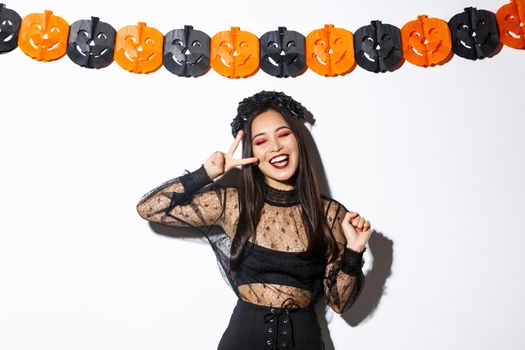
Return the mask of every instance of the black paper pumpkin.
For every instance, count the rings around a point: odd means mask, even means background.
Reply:
[[[376,20],[371,22],[371,24],[360,28],[355,32],[354,37],[355,60],[358,65],[366,70],[377,73],[380,72],[393,71],[399,68],[404,61],[403,59],[400,29],[390,24],[384,24],[380,21]]]
[[[271,31],[266,33],[260,37],[260,68],[265,72],[276,77],[295,77],[304,73],[307,69],[305,51],[305,37],[301,34],[295,31],[286,30],[286,27],[278,27],[278,31]]]
[[[6,8],[4,3],[0,3],[0,53],[4,53],[9,52],[15,49],[18,45],[18,36],[21,23],[21,18],[18,13],[13,10]]]
[[[115,45],[116,31],[110,24],[99,21],[99,17],[91,17],[91,20],[80,20],[75,22],[71,25],[68,40],[68,44],[67,55],[73,62],[83,67],[90,68],[104,68],[113,62],[114,50]]]
[[[498,51],[500,44],[497,22],[495,14],[489,11],[483,10],[478,10],[473,7],[467,7],[463,12],[452,17],[448,23],[450,29],[452,40],[452,47],[455,54],[461,57],[473,60],[481,59],[492,56]]]
[[[184,29],[176,29],[167,33],[164,38],[164,48],[163,63],[164,67],[177,76],[186,77],[197,77],[203,75],[209,71],[210,67],[210,37],[205,33],[201,31],[193,29],[191,25],[185,25]]]

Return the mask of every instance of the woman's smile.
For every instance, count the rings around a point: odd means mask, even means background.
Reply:
[[[287,190],[294,188],[293,181],[293,177],[297,170],[299,161],[299,154],[297,140],[292,130],[281,114],[277,110],[270,109],[255,117],[252,124],[252,144],[253,156],[259,159],[258,167],[265,177],[265,180],[267,184],[278,189]]]

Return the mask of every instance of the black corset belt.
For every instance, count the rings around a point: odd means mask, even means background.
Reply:
[[[271,308],[269,313],[264,315],[264,322],[269,325],[268,332],[272,338],[267,340],[267,345],[273,345],[271,350],[286,349],[290,343],[292,347],[295,347],[292,318],[290,314],[298,311],[300,308],[291,309],[275,308]]]

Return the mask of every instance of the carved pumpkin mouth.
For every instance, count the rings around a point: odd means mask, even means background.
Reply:
[[[130,61],[133,62],[137,61],[144,62],[151,60],[156,56],[156,55],[155,51],[148,55],[144,54],[144,50],[143,52],[140,45],[139,48],[135,51],[137,51],[132,57],[130,53],[126,50],[124,52],[125,57]]]
[[[32,46],[36,49],[40,49],[41,48],[46,50],[47,51],[52,51],[56,49],[56,48],[60,46],[60,42],[58,41],[53,43],[52,42],[50,47],[46,46],[50,43],[45,41],[47,40],[45,39],[39,43],[35,42],[36,41],[32,39],[34,38],[29,38],[29,42],[31,46]]]
[[[461,40],[460,39],[460,44],[465,47],[469,49],[472,49],[472,46],[468,45],[468,44]]]
[[[278,67],[283,64],[287,65],[291,65],[297,61],[299,55],[295,53],[291,54],[286,54],[284,50],[281,49],[278,53],[268,56],[268,60],[273,66]]]
[[[186,64],[193,65],[195,65],[199,63],[203,60],[203,55],[199,55],[188,53],[190,54],[185,53],[185,56],[186,60],[184,61],[180,61],[178,60],[176,55],[175,54],[171,54],[172,59],[179,65],[182,66]],[[192,58],[194,57],[197,56],[197,58],[196,59]]]
[[[3,42],[7,42],[9,41],[13,38],[13,34],[11,34],[8,36],[4,39],[3,38]],[[1,33],[1,29],[0,31]]]
[[[417,50],[415,47],[411,47],[411,51],[415,54],[421,57],[425,56]]]
[[[327,66],[329,61],[330,62],[336,65],[343,61],[346,56],[347,52],[345,51],[336,59],[333,54],[329,53],[327,55],[328,59],[324,59],[320,56],[319,55],[315,55],[316,60],[321,64]]]
[[[79,53],[83,56],[86,57],[90,56],[92,57],[99,58],[105,55],[108,50],[107,48],[104,48],[100,53],[96,54],[91,51],[87,52],[84,52],[79,45],[75,44],[75,47],[78,52]]]
[[[523,37],[524,32],[523,28],[524,24],[522,23],[520,23],[521,34],[517,34],[510,30],[506,33],[515,39],[521,39],[522,35]]]
[[[272,57],[268,57],[268,61],[274,66],[278,67],[279,65],[280,64],[276,62]]]
[[[246,62],[250,60],[251,56],[252,55],[248,55],[240,56],[238,55],[237,51],[234,51],[234,53],[230,55],[232,59],[229,62],[225,57],[221,56],[220,55],[220,60],[222,64],[228,67],[231,67],[235,65],[239,66],[243,66]],[[235,63],[234,61],[235,58]]]

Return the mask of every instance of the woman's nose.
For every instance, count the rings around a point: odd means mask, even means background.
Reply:
[[[279,141],[278,139],[274,139],[272,145],[271,150],[275,152],[276,152],[280,151],[283,147]]]

